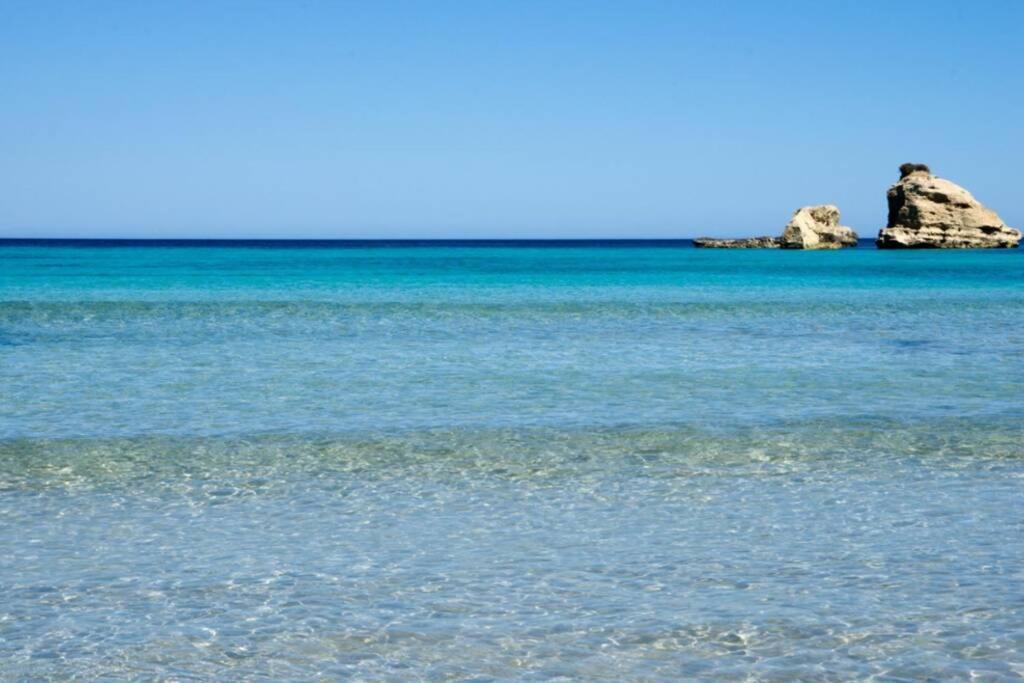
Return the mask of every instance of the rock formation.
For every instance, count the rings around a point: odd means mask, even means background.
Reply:
[[[856,246],[858,237],[855,232],[847,227],[839,225],[839,209],[832,205],[802,207],[796,211],[785,227],[781,237],[764,236],[751,238],[727,239],[702,237],[694,240],[694,246],[706,248],[775,248],[798,249],[835,249],[847,246]]]
[[[1006,225],[997,214],[981,204],[968,191],[952,182],[932,175],[929,168],[922,164],[904,164],[900,167],[901,179],[889,189],[887,195],[889,211],[887,226],[880,231],[876,243],[879,248],[996,248],[1017,247],[1021,239],[1021,232]]]
[[[801,249],[836,249],[846,246],[857,246],[858,236],[851,228],[839,225],[840,213],[835,205],[805,206],[795,212],[792,218],[786,226],[780,240],[782,248]]]
[[[694,246],[705,248],[780,248],[780,242],[779,238],[767,236],[732,239],[702,237],[693,239]]]

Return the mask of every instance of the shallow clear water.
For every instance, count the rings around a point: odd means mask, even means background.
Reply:
[[[1013,679],[1024,675],[1024,256],[1015,251],[890,253],[865,248],[831,253],[696,250],[686,246],[85,247],[0,245],[0,679],[53,678],[470,680],[855,679]]]

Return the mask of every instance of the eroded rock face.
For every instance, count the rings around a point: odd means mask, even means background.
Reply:
[[[694,246],[704,248],[780,248],[780,242],[779,238],[767,236],[760,237],[731,239],[703,237],[693,239]]]
[[[887,226],[880,231],[876,243],[879,248],[998,248],[1017,247],[1021,239],[1021,232],[1007,226],[997,214],[980,203],[965,189],[949,181],[932,175],[926,165],[905,163],[901,168],[901,179],[889,189],[887,195],[889,210]]]
[[[856,246],[858,238],[856,233],[851,228],[839,225],[840,213],[835,205],[821,205],[819,206],[808,206],[798,209],[784,229],[780,242],[781,248],[798,249],[836,249],[846,246]]]

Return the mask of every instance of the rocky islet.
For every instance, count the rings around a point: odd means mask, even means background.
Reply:
[[[1021,231],[1010,227],[993,211],[982,204],[964,188],[948,180],[935,176],[926,164],[906,163],[900,166],[900,180],[887,190],[888,214],[887,226],[880,230],[876,243],[879,249],[962,248],[1014,248],[1020,244]],[[836,249],[857,245],[858,236],[853,230],[840,224],[840,211],[835,205],[804,206],[795,212],[779,237],[763,236],[748,238],[719,238],[701,237],[694,240],[694,246],[702,248]]]

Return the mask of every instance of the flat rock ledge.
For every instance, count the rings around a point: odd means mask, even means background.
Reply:
[[[732,239],[701,237],[693,240],[694,246],[702,248],[741,248],[745,249],[754,248],[781,248],[781,242],[779,238],[767,236]]]
[[[880,230],[876,245],[883,249],[954,248],[1013,248],[1019,245],[1022,231],[1007,226],[997,214],[980,203],[965,189],[950,181],[934,176],[925,164],[908,164],[900,166],[901,179],[887,191],[889,213],[886,227]]]

